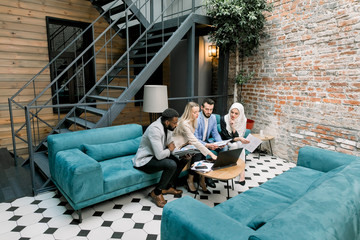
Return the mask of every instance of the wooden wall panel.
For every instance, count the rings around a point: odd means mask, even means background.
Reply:
[[[46,16],[91,23],[94,20],[99,17],[99,13],[95,9],[88,0],[2,0],[0,3],[0,147],[12,150],[12,143],[9,112],[8,99],[24,85],[48,63],[48,55],[46,25]],[[123,112],[113,124],[120,124],[137,122],[145,124],[148,123],[148,115],[143,113],[140,107],[135,107],[134,104],[128,104]],[[96,58],[97,66],[97,80],[106,70],[105,63],[111,59],[105,59],[105,50],[101,50]],[[49,70],[47,70],[38,77],[36,85],[36,92],[45,88],[50,82]],[[13,113],[16,127],[20,127],[24,121],[24,110],[14,106]],[[17,100],[24,103],[30,101],[34,98],[32,86],[20,94]],[[58,118],[58,114],[54,114],[50,108],[42,111],[42,118],[47,120],[55,125]],[[120,57],[125,47],[125,41],[117,36],[112,44],[119,51],[113,54]],[[106,21],[102,19],[96,24],[94,32],[96,38],[108,25]],[[21,154],[27,154],[27,146],[21,141],[17,140],[18,149],[16,150]],[[42,126],[39,131],[44,136],[50,130],[46,127]],[[26,138],[26,130],[22,129],[19,133],[20,137]],[[45,101],[51,94],[50,89],[40,101]],[[96,44],[95,49],[99,49],[100,45]],[[98,43],[105,42],[104,37]]]

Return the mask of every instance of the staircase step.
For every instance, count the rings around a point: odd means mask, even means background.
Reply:
[[[100,6],[100,7],[110,3],[115,1],[113,0],[90,0],[91,3],[96,6]]]
[[[128,75],[117,75],[115,76],[108,76],[111,78],[116,78],[127,79],[128,77]],[[135,75],[129,75],[130,80],[131,79],[133,79],[137,76]]]
[[[154,43],[145,45],[139,46],[134,47],[133,49],[141,49],[153,47],[158,47],[163,45],[163,43],[161,42],[159,43]]]
[[[105,15],[109,17],[115,15],[124,11],[125,11],[126,7],[125,4],[121,4],[121,5],[116,6],[110,9]]]
[[[95,123],[88,121],[78,117],[67,117],[69,118],[65,118],[69,121],[73,122],[73,123],[81,126],[87,128],[91,128],[89,129],[95,128]]]
[[[34,155],[34,161],[38,168],[49,178],[50,178],[50,172],[49,165],[48,154],[47,156],[46,152],[36,152]]]
[[[65,133],[72,132],[72,131],[66,128],[61,128],[59,129],[55,129],[55,132],[59,134],[61,133]],[[47,144],[46,145],[47,147]]]
[[[141,58],[148,57],[152,57],[156,55],[156,53],[148,53],[146,54],[139,54],[130,56],[130,58]]]
[[[93,99],[103,101],[113,102],[117,100],[114,98],[103,96],[94,95],[90,95],[87,97]]]
[[[129,67],[132,68],[140,67],[144,67],[148,64],[130,64]],[[114,68],[116,69],[125,68],[128,66],[126,65],[120,65],[117,67]]]
[[[99,85],[96,87],[100,88],[107,89],[105,88],[120,90],[124,90],[128,87],[123,86],[119,86],[107,85]],[[114,77],[116,77],[115,75]]]
[[[172,35],[174,33],[172,32],[168,32],[170,33],[158,34],[150,36],[149,35],[146,39],[145,37],[141,40],[139,41],[142,42],[146,40],[161,38],[164,36],[164,37],[168,37]]]
[[[85,112],[89,112],[97,115],[102,116],[106,114],[106,111],[102,109],[97,108],[88,106],[78,106],[77,108],[84,111]]]

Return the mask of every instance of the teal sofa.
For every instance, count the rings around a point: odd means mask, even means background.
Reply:
[[[360,158],[355,156],[312,147],[302,147],[299,152],[297,166],[281,174],[259,186],[251,189],[212,208],[190,197],[186,197],[172,201],[166,204],[163,211],[161,226],[161,240],[168,240],[186,239],[265,240],[360,240]]]
[[[148,174],[133,168],[132,159],[136,152],[140,143],[143,131],[141,125],[134,124],[123,125],[66,133],[48,136],[48,154],[51,177],[51,179],[58,189],[68,201],[72,208],[78,212],[81,222],[81,209],[94,204],[140,189],[157,183],[161,175],[161,171],[153,174]]]

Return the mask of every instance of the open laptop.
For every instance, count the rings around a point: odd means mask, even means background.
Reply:
[[[236,165],[241,153],[243,150],[243,148],[239,148],[237,149],[219,152],[217,159],[212,167],[212,170],[216,170],[229,167],[231,166],[235,166]]]

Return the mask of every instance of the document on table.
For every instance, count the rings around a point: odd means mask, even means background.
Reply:
[[[200,160],[202,161],[198,161],[194,163],[191,167],[192,170],[205,173],[208,172],[212,171],[212,167],[214,163],[210,162],[206,160]]]
[[[249,152],[253,152],[262,142],[263,141],[258,138],[254,137],[254,136],[250,134],[245,138],[250,141],[248,144],[245,144],[241,143],[240,147],[241,147],[249,151]]]

